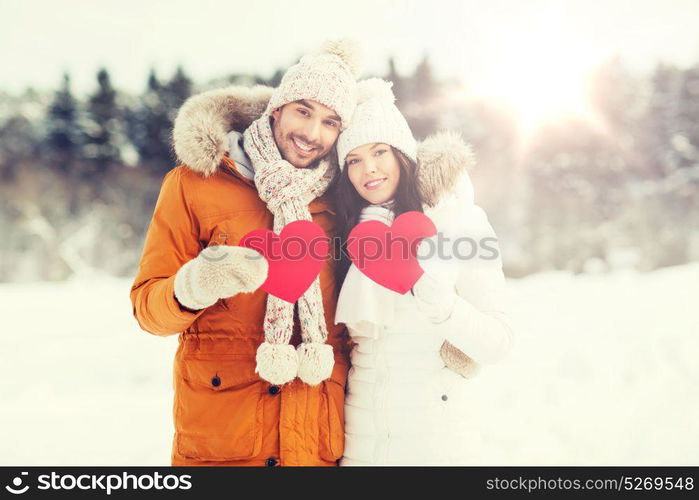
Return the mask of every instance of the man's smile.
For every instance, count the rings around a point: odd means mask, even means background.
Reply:
[[[291,142],[294,146],[295,150],[300,156],[307,157],[311,156],[311,153],[317,149],[311,145],[304,141],[298,138],[292,137]]]

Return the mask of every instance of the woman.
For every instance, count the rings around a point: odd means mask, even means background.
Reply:
[[[496,238],[484,212],[473,203],[473,190],[465,168],[472,162],[469,148],[454,135],[442,134],[427,140],[418,147],[406,122],[395,106],[389,82],[372,79],[360,83],[360,100],[350,125],[340,136],[337,147],[341,172],[334,185],[342,243],[345,247],[349,232],[357,223],[376,219],[390,225],[396,216],[409,211],[423,212],[433,221],[440,235],[423,241],[418,250],[421,268],[425,271],[409,293],[402,295],[376,284],[358,270],[343,251],[338,274],[341,289],[335,323],[346,323],[353,345],[345,408],[345,453],[340,465],[418,465],[479,463],[479,434],[477,421],[476,372],[477,365],[499,361],[511,347],[512,335],[504,305],[505,283]]]

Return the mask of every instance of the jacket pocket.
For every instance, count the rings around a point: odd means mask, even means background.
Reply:
[[[339,460],[343,456],[344,450],[344,411],[345,389],[348,367],[336,362],[330,379],[324,381],[321,391],[321,396],[319,418],[319,455],[323,460],[331,462]]]
[[[210,248],[218,245],[233,246],[239,246],[239,242],[245,235],[254,230],[267,228],[267,222],[265,210],[240,210],[208,218],[202,225],[202,238],[201,242],[202,248]],[[231,321],[235,322],[236,329],[250,329],[250,319],[251,309],[255,311],[264,310],[266,301],[266,293],[259,289],[251,294],[238,294],[232,297],[222,298],[217,301],[216,307],[229,311],[233,317]]]
[[[237,246],[242,238],[251,231],[258,229],[271,229],[271,219],[263,207],[262,209],[240,210],[206,218],[206,220],[201,222],[202,226],[202,246],[207,247],[215,245],[226,245]]]
[[[263,412],[262,387],[261,381],[254,371],[255,359],[250,356],[192,356],[177,360],[175,368],[175,423],[178,453],[185,457],[203,460],[237,460],[253,458],[260,453],[262,445]]]

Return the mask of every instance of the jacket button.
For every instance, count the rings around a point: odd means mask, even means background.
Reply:
[[[445,394],[441,396],[441,398],[443,401],[447,401],[448,400],[448,396]]]
[[[274,385],[273,385],[268,388],[268,392],[272,395],[277,395],[275,394],[279,393],[280,389],[278,386]]]
[[[274,458],[267,458],[265,462],[266,466],[271,467],[273,467],[277,465],[277,460]]]
[[[214,376],[211,381],[211,382],[214,387],[216,387],[220,386],[221,382],[220,378],[218,376]]]

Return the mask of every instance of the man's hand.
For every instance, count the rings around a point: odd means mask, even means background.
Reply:
[[[220,299],[231,297],[242,292],[252,292],[259,288],[267,278],[268,264],[265,258],[258,252],[250,248],[224,245],[214,245],[202,250],[198,256],[182,266],[176,274],[174,285],[174,293],[180,304],[188,309],[199,310],[210,306]]]
[[[419,310],[429,318],[431,322],[436,324],[446,321],[451,315],[457,296],[453,287],[446,284],[438,280],[428,273],[424,273],[416,282],[412,289]]]

